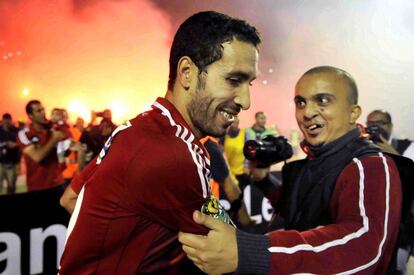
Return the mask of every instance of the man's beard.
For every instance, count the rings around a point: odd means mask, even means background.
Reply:
[[[217,111],[214,111],[213,116],[210,116],[209,112],[210,108],[213,104],[214,98],[206,96],[202,97],[205,93],[205,79],[201,73],[198,77],[198,81],[194,97],[191,100],[187,106],[187,109],[190,115],[190,118],[194,127],[204,136],[210,136],[219,137],[224,135],[225,131],[214,125],[216,116],[217,116]]]

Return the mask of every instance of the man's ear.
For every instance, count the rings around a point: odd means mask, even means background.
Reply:
[[[360,116],[362,111],[360,106],[358,105],[353,105],[351,108],[350,124],[355,124],[358,119]]]
[[[186,91],[190,88],[193,77],[193,72],[192,68],[194,64],[190,58],[186,56],[182,56],[184,57],[181,57],[177,65],[177,81]]]

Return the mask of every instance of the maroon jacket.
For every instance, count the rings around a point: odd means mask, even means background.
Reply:
[[[79,195],[77,204],[69,224],[67,241],[61,261],[60,274],[117,274],[156,273],[175,274],[180,273],[180,264],[185,257],[177,238],[178,231],[206,234],[208,230],[192,221],[193,210],[200,210],[201,206],[210,196],[208,183],[209,161],[205,149],[194,136],[189,127],[174,106],[165,99],[159,98],[153,105],[153,110],[146,112],[118,127],[107,142],[96,160],[91,163],[73,185],[73,190],[78,191],[79,183],[85,183]]]
[[[379,153],[379,155],[362,157],[361,159],[355,159],[344,168],[337,181],[330,202],[330,207],[334,222],[322,228],[300,232],[294,230],[286,231],[277,231],[269,233],[271,246],[267,249],[271,252],[271,274],[307,273],[324,274],[385,274],[395,246],[399,225],[401,206],[401,186],[398,171],[392,159]]]

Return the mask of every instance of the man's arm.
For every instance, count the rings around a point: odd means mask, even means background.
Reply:
[[[59,141],[60,140],[66,136],[63,132],[59,131],[52,130],[52,135],[48,142],[45,144],[41,146],[36,144],[31,144],[27,146],[23,149],[23,153],[27,155],[34,161],[38,163],[42,161],[55,147],[55,146]]]
[[[387,139],[385,139],[381,134],[380,136],[381,142],[376,143],[377,146],[384,152],[390,153],[393,154],[400,155],[398,151],[389,143]]]
[[[241,224],[246,226],[254,224],[254,221],[252,220],[247,212],[247,209],[245,203],[243,199],[242,191],[240,189],[234,181],[231,175],[229,174],[224,181],[222,185],[223,188],[225,193],[231,204],[231,211],[234,206],[236,213],[237,211],[238,220]]]
[[[98,166],[96,163],[96,158],[92,160],[80,174],[75,175],[70,184],[68,185],[60,199],[60,205],[66,209],[71,215],[75,207],[78,196],[81,190],[85,183],[94,173]]]
[[[218,225],[218,221],[211,220],[207,223],[202,219],[202,223],[212,229],[207,236],[203,236],[181,233],[179,238],[184,250],[199,267],[206,272],[221,273],[236,271],[243,273],[255,273],[259,272],[277,274],[308,273],[324,274],[343,273],[364,273],[371,274],[378,270],[376,266],[384,263],[384,258],[391,257],[384,252],[393,250],[398,230],[401,204],[401,189],[398,172],[393,162],[383,157],[374,159],[357,160],[345,169],[338,180],[331,201],[331,210],[333,217],[333,223],[325,226],[301,232],[295,230],[270,232],[268,236],[259,236],[238,231],[231,231],[228,225]],[[237,235],[237,243],[229,242],[218,243],[221,240],[233,240]],[[232,259],[227,258],[220,251],[227,253]],[[384,271],[387,266],[380,266]],[[196,217],[195,222],[201,222]]]
[[[68,185],[65,190],[63,194],[60,199],[60,205],[66,209],[70,214],[72,214],[75,207],[78,196],[78,193],[75,192],[70,185]]]

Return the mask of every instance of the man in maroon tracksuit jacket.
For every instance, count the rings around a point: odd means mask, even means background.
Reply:
[[[67,240],[61,260],[60,274],[182,274],[181,264],[185,257],[177,238],[179,229],[196,233],[206,233],[208,229],[192,222],[192,213],[210,199],[209,180],[209,155],[198,140],[206,134],[216,136],[223,135],[240,111],[250,106],[249,86],[257,74],[259,35],[255,28],[242,21],[214,12],[202,12],[192,16],[182,24],[175,35],[170,55],[170,74],[166,98],[158,98],[152,106],[152,110],[144,113],[118,127],[112,134],[99,155],[69,187],[79,195],[69,226]]]
[[[258,186],[271,201],[276,213],[282,217],[286,230],[274,231],[264,236],[250,234],[238,231],[197,212],[194,215],[195,221],[212,229],[207,237],[180,233],[179,239],[184,245],[184,250],[190,259],[205,272],[217,274],[236,271],[241,274],[294,274],[298,273],[327,274],[386,274],[394,250],[398,233],[401,211],[401,185],[398,170],[392,158],[383,154],[374,144],[362,136],[356,122],[362,110],[357,104],[358,93],[354,80],[346,71],[325,65],[308,70],[299,80],[295,88],[296,120],[304,136],[303,147],[308,156],[306,159],[289,163],[282,170],[283,183],[280,189],[268,175],[268,170],[258,169],[252,170]]]

